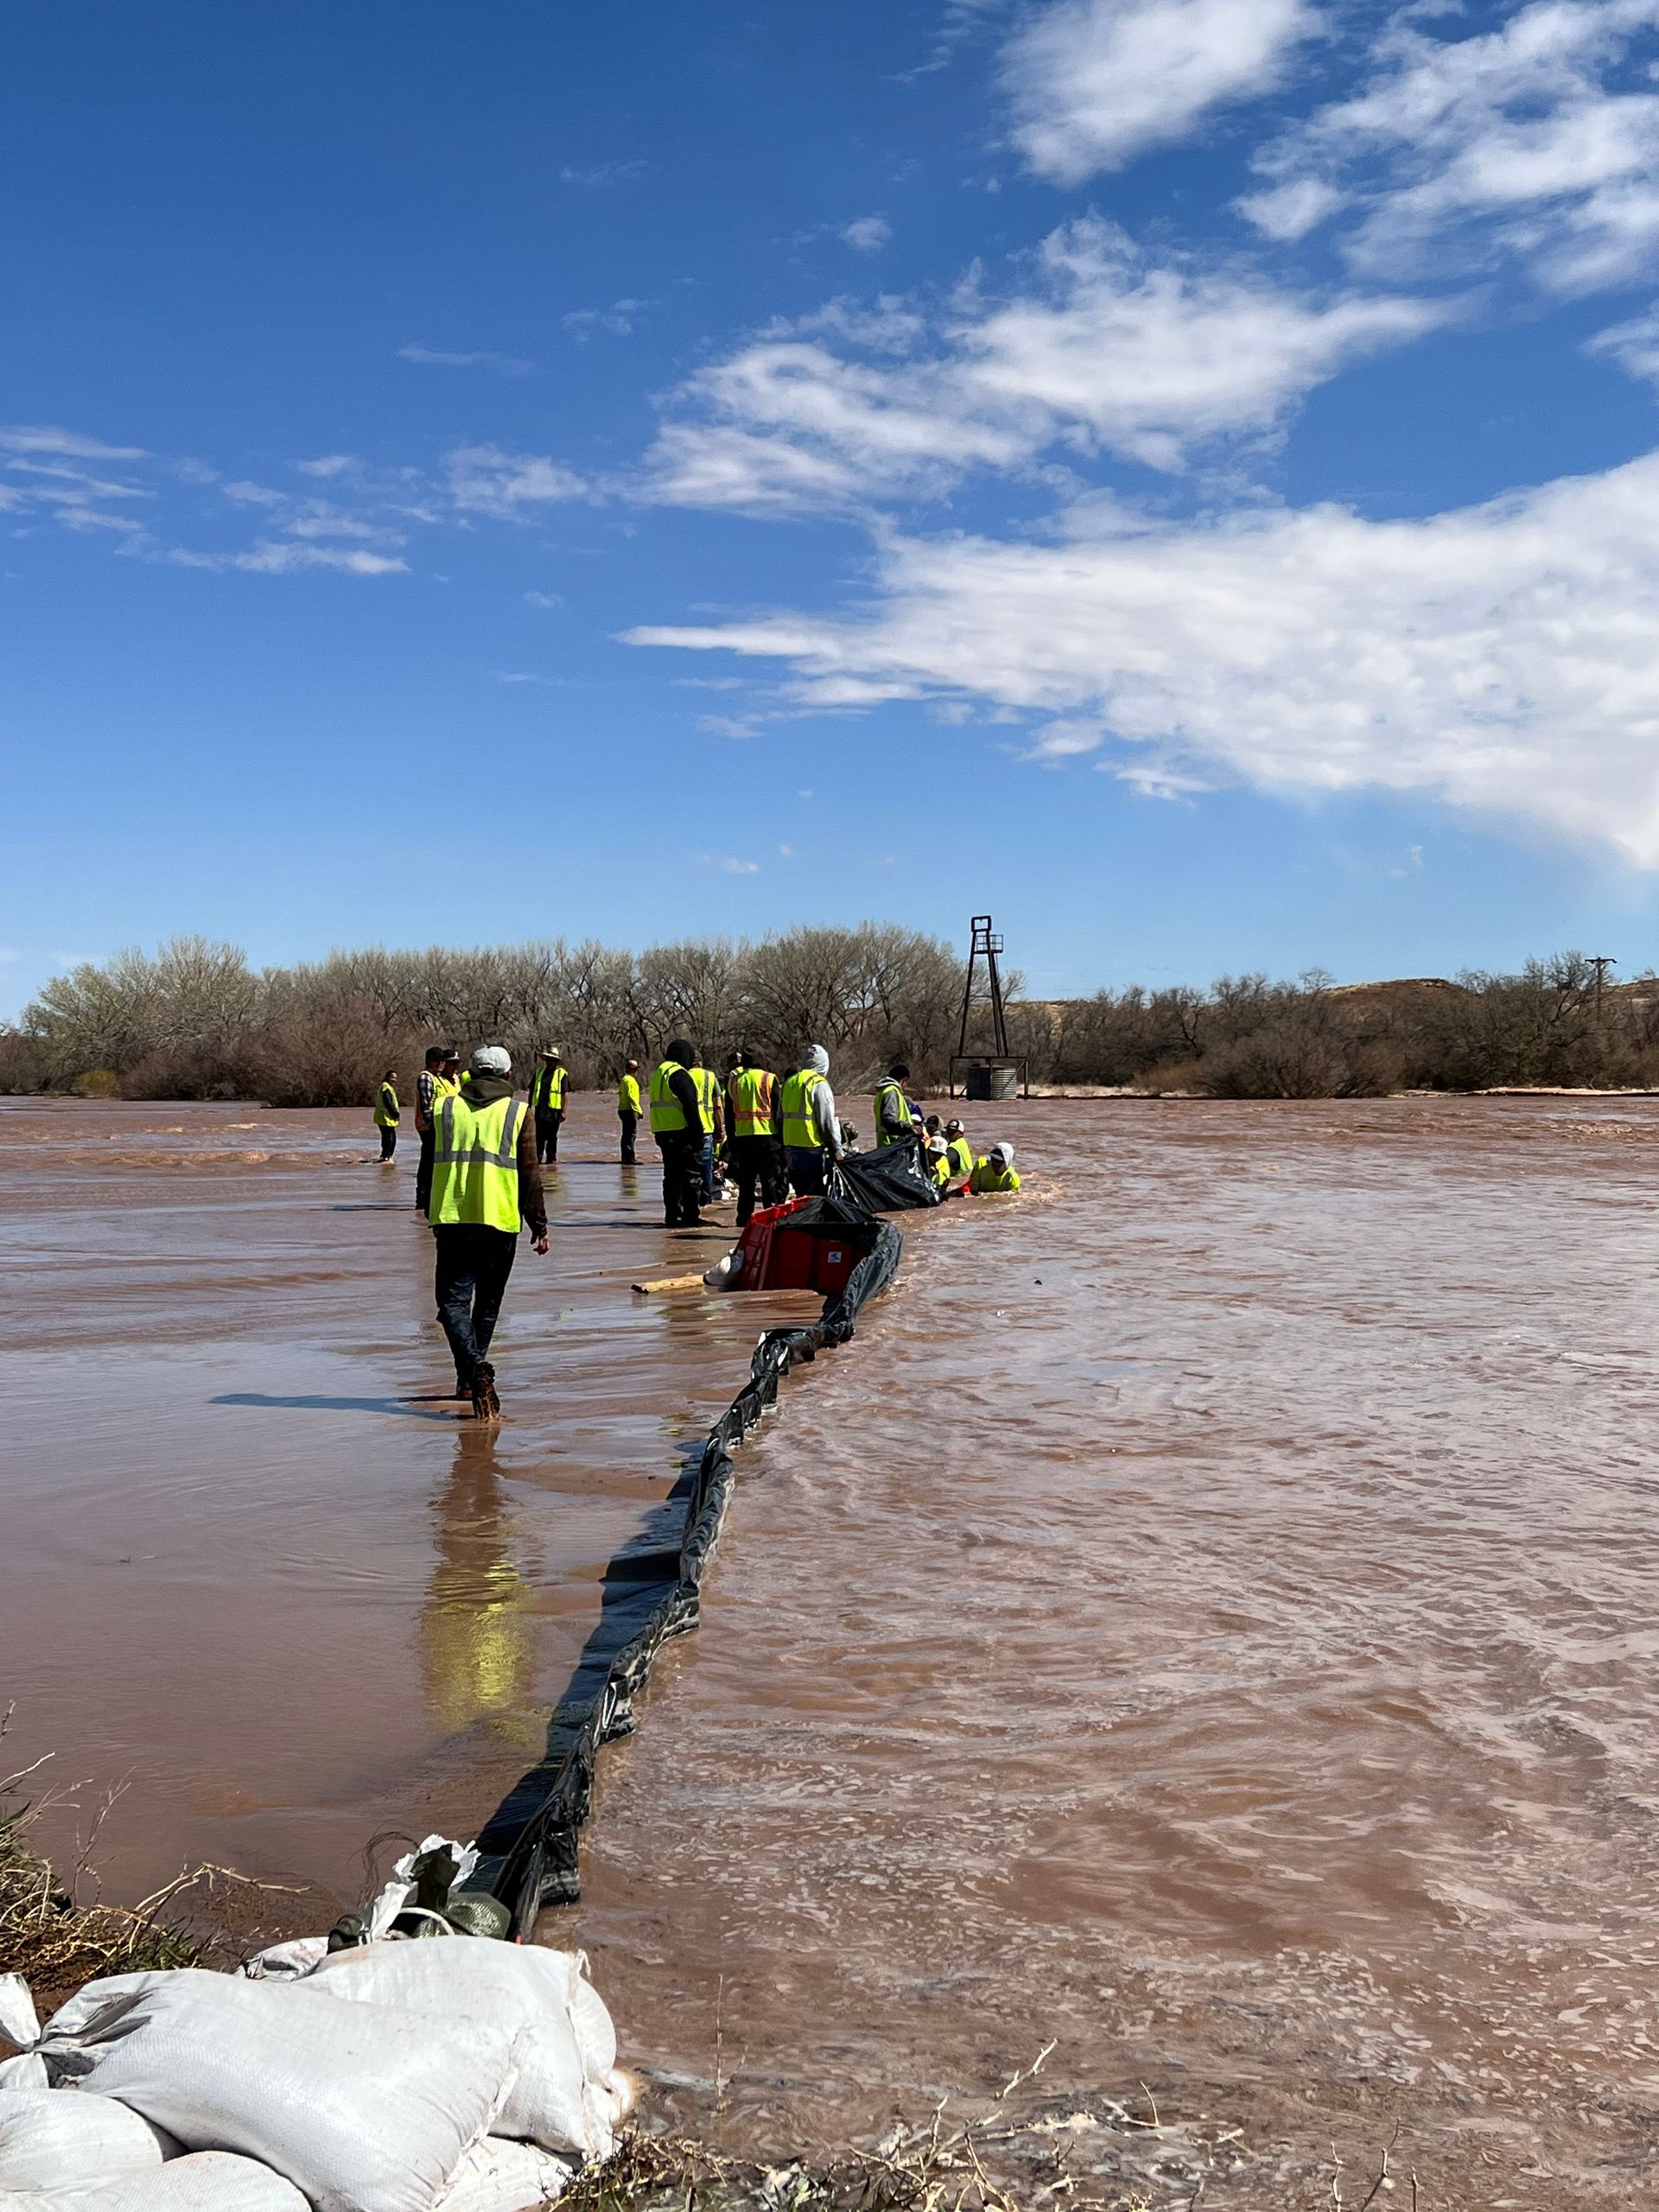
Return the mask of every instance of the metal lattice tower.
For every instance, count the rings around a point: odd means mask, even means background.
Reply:
[[[994,931],[991,916],[971,917],[971,944],[965,988],[957,1058],[967,1058],[976,963],[982,957],[986,964],[992,1014],[995,1054],[1000,1058],[1010,1058],[999,963],[1004,939]]]

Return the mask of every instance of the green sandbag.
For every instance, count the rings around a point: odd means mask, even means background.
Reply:
[[[510,1935],[511,1916],[507,1907],[487,1891],[461,1889],[451,1892],[444,1914],[460,1935],[504,1940]]]

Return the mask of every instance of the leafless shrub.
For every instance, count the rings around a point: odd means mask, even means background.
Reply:
[[[829,1047],[838,1087],[855,1092],[897,1055],[909,1063],[919,1090],[942,1084],[963,1022],[963,961],[947,943],[892,924],[797,928],[753,942],[696,938],[632,954],[590,941],[538,940],[508,948],[334,950],[319,962],[254,974],[236,949],[191,938],[55,978],[0,1042],[0,1090],[98,1089],[130,1096],[262,1096],[278,1104],[362,1105],[391,1065],[411,1080],[429,1042],[504,1043],[524,1069],[545,1044],[560,1044],[578,1088],[612,1081],[627,1056],[649,1060],[677,1033],[690,1036],[713,1064],[742,1043],[782,1070],[808,1042]],[[1339,988],[1320,970],[1277,982],[1258,972],[1221,976],[1209,989],[1128,988],[1073,1001],[1027,1001],[1015,976],[1007,984],[1010,1044],[1036,1080],[1244,1096],[1374,1096],[1403,1085],[1456,1090],[1528,1084],[1642,1086],[1659,1083],[1659,979],[1608,989],[1584,956],[1569,952],[1508,974]],[[968,1009],[970,1050],[991,1043],[982,985]]]

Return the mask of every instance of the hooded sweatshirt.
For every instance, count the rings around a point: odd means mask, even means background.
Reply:
[[[533,1237],[539,1238],[548,1233],[543,1174],[537,1159],[533,1115],[526,1111],[519,1130],[517,1149],[520,1212]],[[466,1102],[474,1111],[512,1096],[515,1089],[510,1076],[474,1072],[467,1086]]]

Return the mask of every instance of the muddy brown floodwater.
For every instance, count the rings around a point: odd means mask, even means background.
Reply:
[[[1014,1138],[1026,1192],[907,1222],[905,1269],[848,1347],[790,1380],[779,1413],[747,1447],[700,1633],[663,1659],[634,1738],[606,1752],[579,1905],[541,1932],[586,1946],[657,2112],[766,2152],[878,2134],[893,2113],[984,2096],[1052,2041],[1046,2080],[1238,2138],[1241,2171],[1207,2183],[1204,2203],[1298,2204],[1363,2200],[1384,2145],[1429,2205],[1554,2208],[1653,2202],[1659,2089],[1659,1600],[1653,1572],[1659,1498],[1659,1102],[1537,1098],[1265,1104],[1039,1102],[975,1114],[975,1135]],[[687,1264],[654,1222],[651,1172],[623,1190],[604,1101],[582,1098],[570,1124],[550,1260],[519,1259],[501,1351],[511,1422],[493,1443],[420,1395],[443,1386],[421,1232],[365,1159],[367,1118],[199,1108],[0,1106],[10,1450],[0,1564],[0,1674],[19,1757],[55,1748],[67,1773],[133,1777],[104,1858],[118,1891],[204,1856],[352,1891],[365,1836],[385,1825],[474,1824],[526,1759],[594,1616],[603,1561],[649,1534],[688,1445],[738,1382],[757,1327],[801,1309],[779,1300],[631,1301],[629,1278]]]

